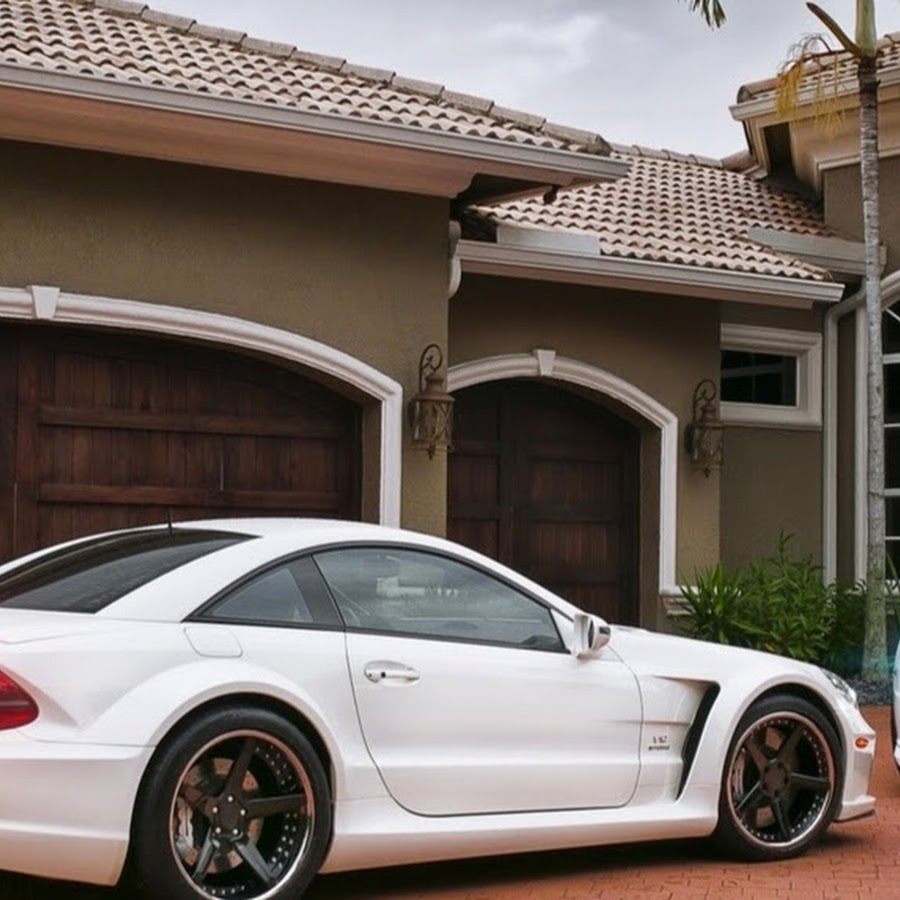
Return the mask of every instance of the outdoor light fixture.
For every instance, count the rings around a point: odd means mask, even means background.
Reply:
[[[724,462],[724,430],[719,414],[716,386],[711,379],[704,379],[698,383],[693,396],[693,419],[686,429],[686,444],[692,468],[701,469],[708,478],[711,471],[721,469]]]
[[[452,450],[452,410],[454,402],[454,397],[447,393],[444,378],[440,371],[443,365],[443,356],[438,344],[431,344],[426,347],[421,356],[419,364],[419,392],[409,401],[409,414],[413,446],[426,449],[432,459],[437,449]]]

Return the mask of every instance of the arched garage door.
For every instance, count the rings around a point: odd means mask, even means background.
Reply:
[[[103,333],[45,327],[0,325],[0,559],[94,531],[165,521],[232,515],[299,515],[359,518],[360,414],[354,403],[294,372],[253,359],[194,345]]]
[[[495,382],[463,389],[455,393],[454,424],[455,451],[448,456],[448,536],[517,569],[584,609],[621,623],[638,623],[637,570],[639,432],[634,426],[584,398],[544,383],[524,381]]]

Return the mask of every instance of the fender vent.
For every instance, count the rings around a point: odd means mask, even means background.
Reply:
[[[682,754],[683,765],[681,778],[677,794],[677,799],[681,796],[693,765],[700,739],[715,701],[720,691],[719,684],[712,684],[708,686],[699,704],[683,745]]]

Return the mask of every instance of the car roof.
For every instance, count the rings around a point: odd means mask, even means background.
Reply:
[[[203,529],[231,532],[258,537],[283,537],[290,536],[300,541],[314,543],[326,537],[330,540],[401,539],[405,540],[422,538],[428,541],[428,536],[414,532],[370,523],[332,519],[280,517],[259,517],[255,518],[233,518],[196,520],[173,523],[173,529]],[[169,526],[162,525],[151,528],[164,528]]]

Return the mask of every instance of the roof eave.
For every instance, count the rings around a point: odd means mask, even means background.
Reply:
[[[777,97],[771,92],[776,90],[777,83],[772,80],[764,96],[740,100],[729,107],[732,117],[737,121],[743,122],[751,119],[774,114],[778,111]],[[794,106],[783,118],[790,119],[799,117],[804,110],[810,110],[822,101],[822,92],[813,85],[801,90]],[[858,81],[856,76],[840,79],[836,87],[830,83],[826,90],[834,94],[839,101],[856,102],[858,97]],[[885,88],[900,84],[900,68],[879,69],[879,88]]]
[[[795,308],[811,308],[816,302],[835,303],[841,299],[844,286],[837,282],[808,280],[621,258],[588,256],[579,254],[506,247],[465,239],[459,243],[457,252],[465,273],[554,281],[716,300]]]
[[[141,122],[135,116],[129,141],[117,140],[112,126],[99,135],[93,129],[77,126],[79,118],[92,113],[99,119],[114,109],[123,122],[131,109],[143,120],[153,112],[158,120],[144,123],[148,139],[163,120],[169,124],[168,140],[146,155],[174,160],[373,186],[450,197],[458,196],[478,173],[543,186],[618,179],[627,173],[629,164],[601,155],[533,146],[322,113],[311,112],[161,87],[151,87],[0,63],[0,135],[16,139],[57,143],[142,156],[136,145]],[[291,135],[293,150],[280,173],[278,161],[261,153],[246,153],[246,165],[221,142],[229,136],[224,125],[259,130],[240,138],[259,147],[274,131]],[[321,158],[329,160],[330,170],[317,169],[311,157],[309,175],[302,172],[303,160],[296,157],[297,142],[315,142]],[[216,140],[197,145],[197,131],[217,131]],[[216,159],[217,146],[222,158]]]

